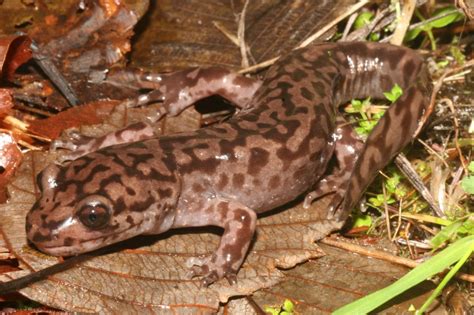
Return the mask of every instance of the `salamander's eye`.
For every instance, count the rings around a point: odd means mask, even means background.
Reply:
[[[101,203],[92,203],[83,206],[78,212],[78,216],[80,220],[86,227],[94,229],[98,229],[102,228],[108,224],[110,217],[110,213],[109,208],[105,205]]]

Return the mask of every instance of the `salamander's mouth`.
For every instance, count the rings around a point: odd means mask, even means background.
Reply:
[[[92,239],[82,240],[79,238],[66,238],[61,244],[55,245],[48,245],[48,243],[33,243],[38,250],[47,254],[54,256],[73,256],[88,252],[131,238],[142,233],[139,223],[126,229],[115,233],[97,237]]]

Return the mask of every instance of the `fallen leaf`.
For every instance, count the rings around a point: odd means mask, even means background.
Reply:
[[[44,119],[33,120],[29,122],[29,130],[36,134],[50,139],[54,139],[58,138],[62,131],[69,128],[78,127],[89,124],[97,124],[101,123],[106,115],[110,114],[114,107],[119,102],[115,101],[97,101],[99,102],[94,102],[84,105],[71,108],[51,117]]]
[[[256,292],[252,297],[255,303],[261,307],[281,305],[285,299],[290,299],[295,306],[295,314],[330,314],[340,307],[379,289],[383,288],[391,284],[408,272],[409,268],[393,264],[389,262],[363,256],[322,244],[320,244],[326,255],[318,259],[311,260],[292,269],[284,272],[284,278],[277,285]],[[411,304],[419,308],[426,300],[435,286],[431,281],[425,281],[404,294],[398,297],[373,313],[380,314],[408,314],[407,310]],[[397,251],[394,244],[384,244],[384,240],[380,238],[382,244],[378,244],[379,251],[386,246]],[[437,305],[436,314],[448,314],[446,308],[442,305]]]
[[[283,274],[278,268],[290,268],[311,258],[319,257],[323,254],[313,242],[341,226],[325,219],[324,200],[308,211],[297,205],[287,210],[281,209],[274,214],[259,219],[256,238],[243,265],[238,274],[238,285],[231,286],[224,279],[206,288],[201,288],[199,279],[188,279],[187,259],[212,254],[219,243],[219,235],[212,233],[213,229],[178,230],[157,236],[135,238],[116,247],[113,253],[96,257],[69,270],[50,276],[47,280],[35,283],[21,291],[25,296],[48,306],[74,312],[118,312],[125,309],[129,311],[142,312],[146,311],[159,312],[166,309],[178,312],[214,312],[231,297],[251,294],[259,289],[270,287],[282,280]],[[11,251],[25,270],[4,274],[1,279],[6,281],[59,262],[58,258],[43,254],[27,246],[24,228],[25,215],[36,199],[37,189],[34,183],[35,174],[55,159],[56,153],[31,152],[25,156],[25,160],[9,187],[10,203],[0,206],[1,230]],[[127,118],[144,119],[117,106],[104,124],[83,130],[103,133],[132,122]]]
[[[0,37],[0,77],[8,79],[8,80],[12,78],[13,74],[18,67],[27,61],[31,58],[31,52],[30,48],[31,40],[28,36],[19,36],[13,35],[11,36],[6,36]]]
[[[195,66],[220,66],[237,69],[241,67],[241,58],[240,48],[229,39],[221,29],[225,29],[232,36],[237,37],[238,17],[242,10],[245,1],[184,0],[165,0],[154,2],[149,13],[143,22],[146,26],[134,45],[131,57],[133,65],[157,71],[173,70]],[[255,0],[249,2],[245,17],[245,41],[250,51],[249,58],[252,63],[258,63],[286,53],[298,46],[302,41],[330,22],[347,9],[354,1],[350,0],[326,1],[295,1]],[[325,39],[327,35],[320,38]]]

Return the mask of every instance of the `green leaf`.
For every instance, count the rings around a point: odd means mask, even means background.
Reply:
[[[279,315],[280,311],[280,309],[278,309],[275,307],[265,307],[264,309],[265,313],[270,313],[272,315]]]
[[[470,235],[474,235],[474,218],[468,218],[464,223],[461,229],[460,230],[461,233],[465,233]]]
[[[441,293],[443,289],[451,279],[459,270],[470,257],[474,250],[474,242],[471,242],[470,248],[466,248],[465,253],[458,261],[454,267],[448,272],[441,282],[435,289],[430,296],[416,313],[417,314],[423,314],[428,308],[432,303],[437,296]]]
[[[458,11],[451,6],[449,6],[436,11],[433,15],[433,17],[447,14],[447,15],[439,19],[434,20],[427,24],[430,26],[434,28],[441,28],[446,26],[455,22],[463,19],[463,15]],[[453,12],[449,15],[448,13],[451,11]]]
[[[283,304],[282,309],[288,313],[288,314],[292,314],[294,310],[294,305],[292,301],[288,299],[286,299]]]
[[[421,27],[418,27],[408,31],[404,39],[406,41],[410,41],[415,39],[423,30]]]
[[[459,47],[455,45],[451,45],[450,47],[450,51],[451,55],[455,58],[456,62],[457,63],[461,65],[464,64],[466,57],[462,52],[460,48]]]
[[[374,14],[371,12],[364,12],[360,14],[359,14],[356,19],[354,23],[354,27],[356,30],[364,27],[370,23],[373,19],[374,18]]]
[[[386,98],[392,103],[396,102],[397,99],[402,95],[403,95],[403,91],[401,88],[398,84],[395,84],[389,92],[385,92],[383,93]]]
[[[413,287],[423,281],[444,270],[461,259],[466,256],[466,249],[471,249],[474,245],[474,235],[459,240],[449,246],[445,249],[418,266],[409,272],[403,277],[394,283],[383,289],[368,295],[354,302],[344,306],[335,311],[332,315],[353,314],[366,314],[402,293]]]
[[[436,64],[439,69],[442,69],[448,66],[449,65],[449,61],[447,60],[443,60],[436,63]]]
[[[469,194],[474,195],[474,176],[470,175],[463,178],[461,182],[461,186],[464,191]]]
[[[474,161],[471,161],[468,166],[468,168],[469,172],[474,173]]]
[[[367,226],[371,226],[373,222],[372,217],[368,215],[359,214],[355,216],[354,222],[352,228],[355,228]]]
[[[453,238],[458,232],[461,227],[462,227],[463,223],[462,221],[457,221],[447,226],[442,228],[442,230],[435,235],[431,240],[431,243],[435,249],[442,245],[444,243]]]
[[[388,191],[388,192],[392,193],[395,192],[396,189],[400,182],[400,175],[396,173],[386,180],[386,187]]]
[[[380,40],[380,33],[376,32],[378,33],[371,33],[369,36],[369,40],[373,42],[376,42]]]

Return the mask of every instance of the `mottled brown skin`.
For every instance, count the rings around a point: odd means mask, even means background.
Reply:
[[[132,129],[138,137],[120,137],[124,131],[109,135],[108,140],[72,141],[82,152],[69,157],[74,160],[64,167],[51,165],[38,175],[38,182],[42,194],[27,216],[26,227],[28,238],[38,249],[53,255],[73,255],[99,248],[141,234],[158,234],[173,228],[215,225],[225,229],[218,248],[210,258],[192,261],[193,275],[201,275],[206,285],[224,277],[232,281],[244,259],[255,230],[256,215],[284,204],[307,192],[306,207],[315,198],[328,193],[335,193],[330,211],[337,220],[345,220],[351,208],[378,171],[415,136],[429,111],[428,82],[422,58],[409,49],[374,43],[319,44],[292,53],[270,68],[263,83],[220,69],[194,69],[166,75],[145,74],[138,81],[148,81],[157,86],[156,90],[128,104],[132,106],[159,99],[164,101],[160,115],[167,114],[175,115],[198,99],[214,94],[220,94],[233,101],[243,109],[227,122],[193,132],[142,140],[149,130],[147,124],[135,125]],[[380,99],[396,82],[402,87],[404,94],[387,112],[363,145],[337,114],[337,105],[350,99],[371,96]],[[328,162],[334,155],[339,163],[332,174],[325,174]],[[112,138],[118,145],[108,146]]]

